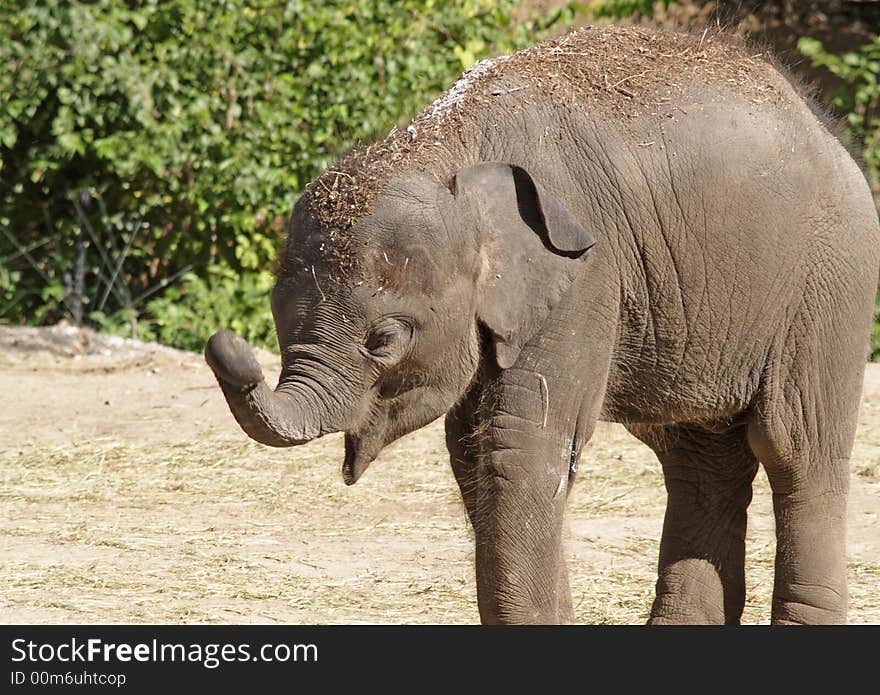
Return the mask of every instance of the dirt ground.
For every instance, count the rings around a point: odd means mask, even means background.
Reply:
[[[62,328],[32,329],[0,327],[0,618],[3,623],[467,623],[478,621],[469,530],[448,463],[439,422],[411,435],[386,450],[357,485],[347,489],[341,480],[342,440],[335,435],[292,450],[273,450],[249,441],[234,422],[201,356]],[[577,621],[585,623],[642,623],[650,608],[665,497],[659,466],[650,451],[616,425],[602,425],[583,456],[578,481],[570,498],[567,546]],[[853,466],[849,536],[850,622],[880,624],[880,365],[869,365]],[[774,546],[770,495],[762,472],[749,518],[746,623],[768,623]],[[267,373],[278,373],[274,356],[261,354]]]

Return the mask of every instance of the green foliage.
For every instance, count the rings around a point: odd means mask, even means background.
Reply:
[[[834,96],[833,103],[846,119],[849,131],[862,146],[862,153],[875,193],[880,193],[880,36],[854,51],[838,55],[826,51],[820,41],[807,37],[799,38],[798,49],[811,60],[814,66],[824,67],[842,80],[846,87],[844,91]]]
[[[3,261],[0,319],[33,323],[61,319],[77,301],[77,256],[84,257],[84,313],[104,325],[126,322],[146,308],[160,338],[193,347],[205,309],[200,293],[225,285],[226,270],[247,279],[271,270],[288,211],[306,183],[347,148],[385,134],[452,82],[465,69],[484,55],[513,50],[537,39],[562,13],[540,21],[514,21],[515,0],[444,3],[436,0],[226,0],[222,3],[193,0],[40,0],[10,0],[0,5],[0,188],[0,257]],[[265,294],[227,292],[229,300],[269,305]],[[190,307],[191,335],[180,312],[171,319],[156,313],[173,307]],[[172,303],[167,287],[188,268],[190,275]],[[38,243],[34,253],[20,253]]]
[[[277,341],[268,296],[274,282],[272,273],[251,271],[236,272],[224,266],[210,266],[204,278],[191,273],[185,275],[181,285],[175,285],[147,305],[147,314],[156,317],[140,329],[140,337],[188,350],[201,351],[211,334],[221,327],[231,329],[254,345],[277,351]]]
[[[578,6],[578,11],[585,12],[591,10],[595,18],[606,18],[619,19],[624,17],[641,16],[652,14],[655,4],[659,4],[665,9],[676,0],[662,0],[658,3],[653,0],[604,0],[604,1],[584,3],[571,3]]]

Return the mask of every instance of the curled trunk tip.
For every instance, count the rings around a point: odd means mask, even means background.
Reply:
[[[289,375],[283,375],[278,385],[274,390],[265,382],[261,368],[253,352],[245,340],[229,331],[220,331],[211,337],[205,348],[205,358],[217,378],[232,413],[246,434],[262,444],[278,447],[295,446],[306,443],[334,429],[329,429],[326,405],[313,389],[305,388]]]
[[[205,359],[217,377],[224,383],[241,388],[253,386],[264,380],[262,370],[253,352],[246,341],[231,331],[225,330],[214,334],[207,343],[205,349]]]

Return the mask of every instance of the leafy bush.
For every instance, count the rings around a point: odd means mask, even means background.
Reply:
[[[654,11],[655,4],[660,4],[664,10],[676,0],[662,0],[658,3],[653,0],[605,0],[604,2],[576,3],[570,4],[577,6],[580,11],[592,10],[593,16],[597,18],[612,18],[617,19],[625,17],[649,15]]]
[[[229,326],[261,345],[275,346],[268,305],[272,268],[287,214],[306,182],[352,145],[381,136],[426,103],[480,57],[525,46],[580,12],[613,18],[650,12],[655,2],[638,0],[569,3],[544,18],[517,21],[518,0],[323,0],[225,0],[221,3],[192,0],[8,0],[0,5],[0,205],[0,321],[47,323],[80,311],[96,325],[198,350],[212,329]],[[880,196],[880,130],[878,126],[878,41],[839,57],[829,53],[815,39],[803,38],[800,50],[850,85],[836,100],[854,135],[861,138],[872,183]],[[880,328],[876,328],[873,357],[880,360]]]
[[[799,38],[798,49],[811,59],[814,66],[824,67],[843,80],[848,89],[832,97],[835,107],[845,116],[850,133],[859,144],[872,186],[880,194],[880,35],[873,40],[856,50],[839,55],[827,52],[820,41],[807,37]]]
[[[247,287],[266,288],[286,216],[305,183],[352,144],[379,136],[414,112],[476,60],[492,51],[509,51],[533,41],[561,12],[544,21],[514,21],[515,0],[444,3],[434,0],[286,0],[229,0],[219,3],[190,0],[96,0],[92,2],[8,0],[0,10],[0,194],[0,257],[3,261],[0,319],[22,322],[54,321],[84,304],[84,314],[107,326],[128,321],[146,306],[160,337],[177,345],[197,346],[211,326],[204,325],[202,295],[223,286],[232,271]],[[227,292],[229,301],[269,302],[248,292]],[[166,289],[188,271],[183,289]]]
[[[273,274],[249,272],[238,273],[225,266],[212,266],[206,269],[204,278],[189,272],[183,275],[180,283],[170,287],[160,296],[146,304],[146,309],[138,324],[137,333],[141,339],[155,341],[187,350],[199,351],[203,349],[207,337],[220,328],[233,330],[253,344],[268,349],[276,349],[275,330],[268,299],[274,280]],[[138,320],[136,312],[126,312],[110,318],[96,311],[91,318],[108,333],[128,334],[128,328],[120,319]]]

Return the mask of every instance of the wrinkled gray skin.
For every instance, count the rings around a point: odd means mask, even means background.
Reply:
[[[620,422],[655,451],[663,466],[668,497],[651,623],[737,623],[743,610],[746,513],[759,460],[772,485],[777,534],[773,623],[839,623],[846,615],[845,521],[848,474],[877,277],[880,234],[871,196],[858,167],[785,82],[785,106],[756,106],[733,93],[690,87],[675,118],[646,120],[627,135],[605,118],[544,103],[513,109],[516,93],[495,99],[496,108],[474,116],[475,130],[447,150],[456,175],[450,188],[425,171],[398,170],[383,182],[373,209],[350,230],[359,270],[346,275],[326,248],[329,231],[316,225],[302,200],[293,211],[287,266],[271,296],[284,367],[277,388],[269,388],[246,343],[227,331],[213,336],[205,352],[236,418],[251,437],[271,446],[298,445],[329,432],[346,432],[345,481],[352,484],[386,444],[444,414],[452,467],[475,532],[479,612],[484,623],[552,623],[571,620],[570,592],[560,548],[564,509],[581,450],[599,420]]]

